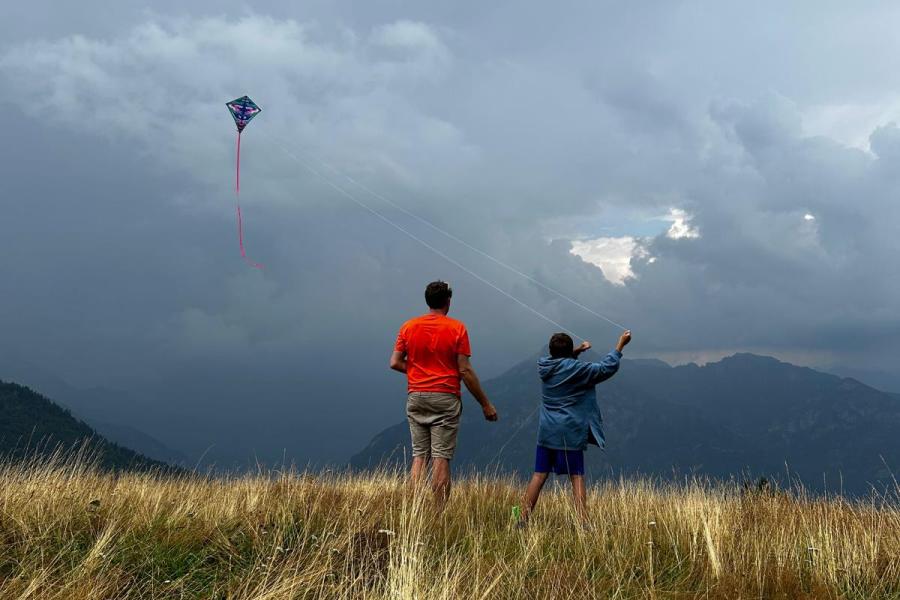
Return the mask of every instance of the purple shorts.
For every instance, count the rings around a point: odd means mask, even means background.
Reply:
[[[548,448],[538,445],[536,451],[535,466],[534,471],[537,473],[547,473],[552,472],[559,475],[565,474],[572,475],[584,475],[584,451],[580,450],[561,450]]]

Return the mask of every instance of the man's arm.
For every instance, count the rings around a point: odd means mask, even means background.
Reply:
[[[463,354],[458,354],[457,359],[460,376],[466,387],[476,400],[481,406],[486,420],[491,421],[496,421],[498,417],[496,410],[481,387],[480,381],[472,366],[468,356]]]
[[[398,351],[394,351],[391,356],[389,364],[390,368],[394,370],[402,373],[406,373],[407,369],[406,358],[406,353]]]

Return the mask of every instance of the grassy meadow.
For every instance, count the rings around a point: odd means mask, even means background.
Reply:
[[[589,490],[590,528],[578,525],[566,488],[549,484],[529,528],[519,531],[511,525],[511,507],[519,502],[521,486],[507,478],[473,477],[457,483],[445,512],[437,514],[428,494],[410,492],[399,474],[381,473],[372,475],[273,473],[229,478],[101,473],[77,461],[0,467],[0,599],[166,599],[436,598],[900,598],[900,506],[895,500],[876,498],[856,503],[808,498],[801,494],[741,494],[739,488],[699,483],[668,486],[639,481],[608,482]]]

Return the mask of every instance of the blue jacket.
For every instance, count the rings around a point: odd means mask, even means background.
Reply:
[[[543,357],[538,360],[538,372],[542,382],[542,401],[539,426],[538,445],[553,449],[574,450],[584,450],[588,443],[604,447],[605,439],[602,430],[602,419],[596,403],[595,386],[615,374],[619,368],[621,353],[614,349],[599,363],[583,362],[573,358],[559,358]]]

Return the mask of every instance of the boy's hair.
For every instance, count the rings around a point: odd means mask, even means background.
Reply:
[[[549,343],[549,350],[551,358],[568,358],[574,356],[574,343],[571,337],[565,333],[556,333],[551,336]]]
[[[426,304],[433,309],[441,309],[446,307],[452,296],[452,289],[448,283],[439,280],[430,283],[426,286],[425,293]]]

